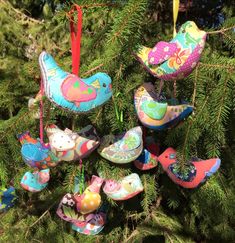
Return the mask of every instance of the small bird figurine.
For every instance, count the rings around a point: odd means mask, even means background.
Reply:
[[[86,79],[82,79],[76,75],[68,73],[64,71],[57,65],[52,56],[44,51],[39,55],[39,63],[43,80],[44,88],[45,93],[49,100],[61,107],[77,113],[87,112],[94,108],[103,104],[111,98],[112,94],[111,78],[105,73],[100,72]]]
[[[43,190],[48,184],[48,182],[50,178],[50,170],[48,169],[43,169],[45,170],[38,171],[32,172],[34,173],[28,172],[26,172],[22,178],[20,183],[22,187],[23,188],[28,191],[33,192],[38,192]]]
[[[155,91],[154,87],[152,83],[145,83],[140,86],[137,90],[134,95],[134,102],[137,115],[142,124],[150,129],[159,130],[170,128],[176,125],[181,121],[189,116],[193,111],[193,106],[187,105],[188,104],[175,105],[171,106],[166,102],[158,102],[158,97]]]
[[[102,138],[100,146],[97,151],[101,156],[110,161],[114,163],[125,164],[123,163],[128,163],[136,159],[141,153],[143,149],[142,133],[142,129],[139,125],[138,127],[133,128],[126,132],[120,135],[115,136],[113,135],[107,135]]]
[[[89,125],[82,129],[78,133],[74,132],[67,128],[63,131],[56,126],[56,125],[52,124],[46,127],[47,135],[49,139],[49,143],[52,151],[60,160],[66,161],[70,161],[86,157],[99,146],[99,138],[94,127]]]
[[[0,213],[3,212],[7,211],[10,208],[14,206],[14,201],[15,203],[16,197],[15,188],[11,186],[7,189],[5,188],[1,188],[0,191]]]
[[[126,200],[127,200],[133,197],[143,191],[143,186],[138,174],[134,173],[133,173],[129,175],[118,181],[118,182],[114,180],[107,180],[105,181],[105,185],[103,188],[104,193],[110,198],[117,201]]]
[[[134,164],[138,169],[143,170],[148,170],[156,167],[158,163],[159,148],[158,144],[155,143],[152,137],[146,137],[145,142],[145,147],[142,152],[140,156],[134,161]]]
[[[55,154],[51,152],[50,147],[49,145],[43,144],[38,140],[31,137],[30,133],[27,131],[17,136],[19,140],[22,145],[21,152],[23,158],[27,165],[34,168],[42,169],[46,169],[51,167],[55,167],[59,162],[59,160],[55,155]]]
[[[135,56],[144,66],[146,70],[154,76],[166,81],[182,79],[186,77],[191,73],[198,63],[204,47],[206,40],[206,32],[198,29],[197,25],[192,21],[188,21],[182,25],[179,31],[175,37],[168,43],[163,41],[158,42],[152,49],[144,46],[140,46]]]
[[[77,211],[81,213],[82,214],[87,214],[92,212],[99,208],[99,207],[101,203],[100,189],[103,183],[103,179],[97,176],[92,175],[91,184],[86,188],[82,195],[76,194],[74,196],[76,201]]]
[[[222,161],[218,158],[215,158],[207,160],[202,160],[197,158],[193,158],[189,161],[185,167],[184,171],[180,171],[179,161],[178,163],[177,158],[176,151],[172,148],[167,148],[158,158],[158,159],[161,164],[163,168],[167,173],[171,180],[177,184],[185,188],[195,188],[197,187],[204,182],[218,170]]]
[[[84,221],[86,218],[87,214],[97,210],[100,206],[101,202],[100,189],[103,182],[103,179],[99,177],[93,175],[91,180],[91,184],[86,188],[82,195],[78,194],[77,192],[74,194],[67,193],[63,198],[60,203],[56,213],[61,218],[66,221],[73,223]]]

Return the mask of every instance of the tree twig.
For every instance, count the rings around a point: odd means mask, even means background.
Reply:
[[[43,22],[39,20],[37,20],[28,16],[19,10],[13,7],[10,3],[5,1],[6,0],[0,0],[0,2],[11,7],[11,9],[23,18],[25,18],[30,21],[38,24],[42,24]]]
[[[235,25],[227,28],[226,28],[214,31],[210,31],[206,33],[208,34],[214,34],[223,33],[224,32],[232,29],[235,28]]]

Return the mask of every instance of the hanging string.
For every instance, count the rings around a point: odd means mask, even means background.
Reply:
[[[68,14],[70,22],[70,33],[71,41],[72,61],[72,73],[78,76],[79,75],[80,65],[80,50],[81,46],[82,26],[82,10],[80,6],[76,4],[75,3],[72,7],[72,8]],[[79,163],[79,190],[80,196],[83,192],[84,188],[84,167],[81,159],[80,158]],[[77,24],[75,28],[75,22],[73,14],[74,14],[76,10],[77,14]],[[74,119],[72,122],[72,128],[74,128]]]
[[[80,195],[83,193],[84,189],[85,176],[84,175],[84,167],[82,161],[82,159],[80,159],[79,162],[79,191]]]
[[[161,79],[160,81],[158,94],[158,98],[160,98],[163,86],[164,86],[164,80]]]
[[[173,30],[174,28],[173,33],[173,37],[177,36],[176,35],[176,24],[178,15],[179,7],[180,0],[173,0]]]
[[[81,7],[75,4],[72,7],[71,11],[68,13],[70,21],[70,31],[71,41],[72,59],[72,73],[77,75],[79,74],[80,64],[80,50],[81,44],[82,26],[82,12]],[[75,24],[74,17],[73,15],[76,10],[77,12],[77,25],[75,29]]]
[[[173,94],[174,98],[176,98],[177,92],[177,82],[178,81],[174,80],[173,87],[174,89]]]
[[[40,86],[40,141],[43,145],[44,142],[43,141],[43,99],[44,91],[44,87],[43,82],[41,77]]]

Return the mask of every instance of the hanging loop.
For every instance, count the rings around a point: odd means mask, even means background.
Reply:
[[[173,37],[177,36],[176,35],[176,24],[178,15],[179,7],[180,0],[173,0],[173,30],[174,28]]]
[[[39,91],[40,95],[40,141],[43,145],[44,144],[43,137],[43,102],[44,88],[43,81],[41,77],[40,86],[40,93]]]
[[[80,50],[81,44],[82,26],[82,10],[80,6],[76,4],[75,3],[72,7],[72,8],[68,14],[70,22],[70,31],[71,41],[72,59],[72,73],[76,75],[80,74],[79,73],[80,65]],[[75,28],[75,22],[74,17],[73,15],[76,10],[77,14],[77,24]]]

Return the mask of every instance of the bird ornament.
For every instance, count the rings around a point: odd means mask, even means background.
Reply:
[[[28,165],[33,168],[38,168],[39,170],[44,169],[50,168],[51,167],[55,167],[59,162],[59,160],[51,150],[49,145],[47,144],[41,143],[39,139],[36,139],[32,138],[29,131],[27,131],[17,136],[19,137],[18,138],[21,144],[22,144],[21,151],[22,156],[27,165]]]
[[[77,193],[73,194],[68,193],[65,195],[60,203],[56,213],[61,218],[66,221],[73,223],[86,220],[86,215],[97,210],[100,206],[101,202],[100,189],[103,182],[103,179],[97,176],[92,175],[91,183],[85,190],[81,195]]]
[[[0,213],[5,212],[10,208],[13,207],[15,202],[16,198],[15,188],[12,186],[11,185],[8,189],[4,188],[0,188]]]
[[[96,107],[102,105],[111,98],[112,94],[112,90],[111,79],[106,73],[97,73],[89,78],[83,79],[73,74],[66,72],[60,68],[50,54],[49,54],[44,51],[39,55],[39,62],[45,95],[47,96],[49,100],[58,106],[71,111],[78,113],[87,112]]]
[[[168,81],[182,79],[186,77],[191,73],[198,63],[205,45],[206,39],[206,32],[199,29],[196,24],[192,21],[188,21],[183,24],[174,38],[169,42],[159,41],[153,48],[149,48],[144,46],[139,46],[137,51],[135,54],[136,58],[141,62],[146,70],[154,76],[162,80]]]
[[[146,137],[145,142],[145,147],[142,152],[140,156],[134,161],[134,164],[138,169],[143,170],[148,170],[156,167],[158,163],[159,148],[158,144],[155,143],[153,137]]]
[[[158,130],[163,130],[177,125],[181,121],[188,117],[193,111],[193,106],[187,104],[175,105],[170,105],[165,101],[158,101],[158,96],[156,92],[152,83],[145,83],[139,87],[136,91],[134,95],[134,102],[137,115],[142,124],[147,127],[151,129]]]
[[[203,183],[210,177],[219,169],[221,162],[222,161],[218,158],[214,158],[206,160],[204,160],[197,158],[193,158],[189,161],[187,163],[185,166],[184,170],[181,171],[179,161],[177,160],[177,156],[176,151],[172,148],[167,148],[158,158],[158,159],[164,170],[168,175],[173,182],[185,188],[195,188],[202,184]]]
[[[120,135],[115,136],[113,135],[108,135],[104,136],[101,140],[100,146],[97,150],[100,155],[106,159],[114,163],[121,164],[128,163],[136,159],[141,153],[143,149],[142,130],[143,129],[139,126],[134,128],[133,128],[126,132]]]
[[[112,180],[105,180],[105,184],[103,188],[104,193],[110,198],[117,201],[126,200],[127,200],[135,196],[144,190],[143,186],[138,174],[134,173],[131,174],[123,178],[118,181]]]
[[[31,172],[26,172],[22,178],[20,183],[22,188],[23,188],[28,191],[33,192],[38,192],[43,190],[48,184],[49,179],[50,181],[50,171],[49,169],[45,169],[43,170]]]
[[[94,127],[91,124],[82,129],[78,133],[74,132],[67,128],[63,131],[55,125],[52,124],[46,127],[46,132],[48,137],[51,150],[60,160],[66,161],[70,161],[86,157],[99,146],[99,138]]]

